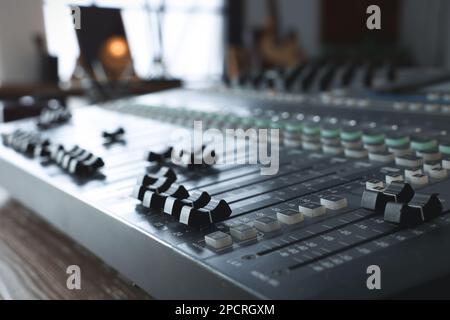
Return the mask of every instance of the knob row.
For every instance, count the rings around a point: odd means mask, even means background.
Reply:
[[[281,130],[281,137],[284,144],[289,147],[302,147],[307,150],[320,151],[331,154],[339,154],[345,152],[349,157],[358,158],[368,157],[368,153],[375,153],[387,150],[396,156],[416,152],[428,160],[432,160],[438,154],[450,155],[450,141],[444,136],[429,136],[398,130],[367,128],[345,124],[325,123],[305,120],[305,115],[291,119],[293,115],[286,113],[268,112],[266,116],[259,114],[245,116],[225,113],[190,110],[183,108],[170,108],[158,106],[135,106],[143,109],[150,117],[183,125],[192,125],[192,120],[201,119],[205,122],[205,128],[209,126],[217,128],[276,128]]]

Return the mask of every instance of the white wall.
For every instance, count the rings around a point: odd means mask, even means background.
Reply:
[[[38,79],[39,71],[39,63],[32,37],[38,32],[44,35],[44,25],[42,5],[42,0],[0,0],[0,83],[30,83]]]

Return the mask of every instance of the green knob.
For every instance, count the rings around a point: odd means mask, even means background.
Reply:
[[[347,140],[351,141],[360,139],[362,135],[362,134],[361,130],[357,129],[346,129],[342,131],[341,132],[341,139],[343,140]]]
[[[316,135],[320,134],[320,130],[321,131],[319,126],[311,124],[307,125],[306,124],[303,128],[303,133],[307,135]]]
[[[440,143],[439,147],[439,151],[442,153],[446,154],[450,154],[450,142],[446,142],[448,143]]]
[[[269,128],[272,122],[270,119],[261,118],[257,118],[255,121],[255,125],[259,128]]]
[[[433,139],[427,138],[417,138],[411,141],[411,148],[417,151],[423,151],[435,148],[437,145],[437,141]]]
[[[289,132],[301,132],[303,128],[303,124],[299,121],[295,121],[297,122],[290,122],[285,125],[286,130]]]
[[[271,121],[270,126],[270,128],[275,129],[284,129],[285,127],[285,123],[281,121]]]
[[[226,120],[227,120],[228,123],[233,124],[239,124],[241,122],[241,118],[237,116],[233,115],[229,115]]]
[[[241,120],[241,124],[246,127],[251,127],[254,123],[255,125],[255,120],[253,118],[247,117],[242,117]]]
[[[340,132],[339,128],[327,127],[323,127],[321,131],[321,136],[324,138],[338,138],[340,134]]]
[[[362,139],[364,143],[369,144],[374,144],[383,143],[385,135],[381,133],[375,133],[371,132],[369,133],[364,133]]]
[[[399,136],[390,136],[386,137],[385,142],[388,147],[397,147],[407,145],[409,142],[409,137],[407,136],[397,135]]]

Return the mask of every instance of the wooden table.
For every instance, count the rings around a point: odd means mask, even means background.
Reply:
[[[0,299],[151,299],[148,295],[139,288],[133,285],[85,249],[55,229],[39,217],[10,198],[4,191],[0,188]],[[81,290],[69,290],[66,285],[68,275],[65,271],[69,265],[78,265],[81,270]]]

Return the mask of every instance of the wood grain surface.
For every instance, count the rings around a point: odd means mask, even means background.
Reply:
[[[8,197],[4,192],[0,189],[0,299],[149,299],[150,297],[138,287],[134,286],[92,254],[64,235],[56,230],[39,217]],[[65,271],[69,265],[78,265],[81,270],[81,290],[69,290],[66,285],[68,275]]]

